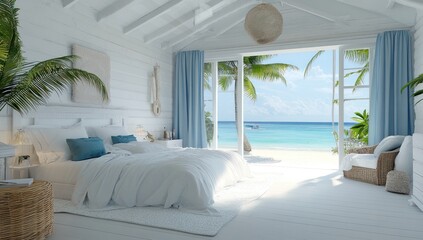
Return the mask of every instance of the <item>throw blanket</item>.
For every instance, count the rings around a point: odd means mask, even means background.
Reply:
[[[78,206],[86,203],[89,208],[104,208],[112,201],[117,204],[125,207],[144,206],[153,206],[176,207],[197,210],[203,210],[209,208],[214,202],[213,197],[215,192],[227,186],[235,183],[245,177],[249,176],[249,170],[247,165],[238,153],[214,150],[198,149],[173,149],[173,150],[151,153],[135,154],[128,156],[113,154],[106,155],[89,161],[82,170],[72,197],[72,202]]]

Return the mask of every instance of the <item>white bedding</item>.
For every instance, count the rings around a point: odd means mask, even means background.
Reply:
[[[53,193],[55,198],[70,200],[75,186],[82,168],[87,162],[85,161],[76,162],[74,161],[60,161],[58,162],[52,162],[54,163],[40,165],[36,167],[30,168],[29,175],[33,178],[37,180],[43,180],[51,182],[53,185]]]
[[[213,203],[214,193],[227,186],[235,183],[250,174],[247,164],[237,153],[224,151],[200,149],[173,149],[166,151],[145,153],[128,156],[109,154],[96,159],[87,160],[82,170],[72,197],[72,202],[80,206],[85,203],[91,208],[102,208],[113,202],[119,205],[127,207],[140,206],[154,206],[175,207],[198,210],[208,209]]]

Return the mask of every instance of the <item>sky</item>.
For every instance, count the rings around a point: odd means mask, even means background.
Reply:
[[[308,76],[304,79],[304,70],[308,62],[316,52],[301,52],[278,54],[267,60],[263,63],[286,63],[294,65],[298,67],[299,71],[287,71],[284,75],[287,81],[286,85],[282,81],[274,82],[266,82],[255,79],[252,80],[257,92],[257,100],[254,102],[244,95],[244,121],[251,121],[306,122],[332,122],[332,83],[333,85],[332,53],[331,49],[322,54],[315,63]],[[219,121],[234,121],[234,106],[233,87],[225,92],[219,89],[219,110],[218,115]],[[364,109],[368,109],[368,100],[359,100],[345,102],[345,122],[352,122],[351,118],[356,111],[362,112]],[[360,89],[353,93],[350,89],[345,91],[346,98],[368,97],[368,89]],[[212,105],[210,93],[205,92],[206,106],[206,111],[210,111]],[[346,62],[345,67],[347,68],[358,67],[354,63]],[[338,118],[338,105],[335,105],[335,122]],[[353,81],[351,78],[346,80],[346,84]]]

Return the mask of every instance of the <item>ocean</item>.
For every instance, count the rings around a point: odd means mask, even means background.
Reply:
[[[311,150],[330,150],[336,146],[335,140],[332,134],[333,130],[331,122],[244,122],[245,132],[253,148],[280,149]],[[220,148],[237,148],[237,135],[235,122],[223,121],[218,122],[218,143]],[[345,129],[349,129],[355,123],[345,123]],[[337,123],[335,123],[335,129],[337,129]]]

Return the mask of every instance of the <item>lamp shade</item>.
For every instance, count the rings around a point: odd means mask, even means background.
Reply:
[[[264,44],[272,42],[278,38],[281,35],[283,26],[283,19],[281,14],[277,8],[270,4],[263,3],[258,5],[249,11],[246,16],[244,26],[246,30],[249,34],[256,42],[260,44]]]

